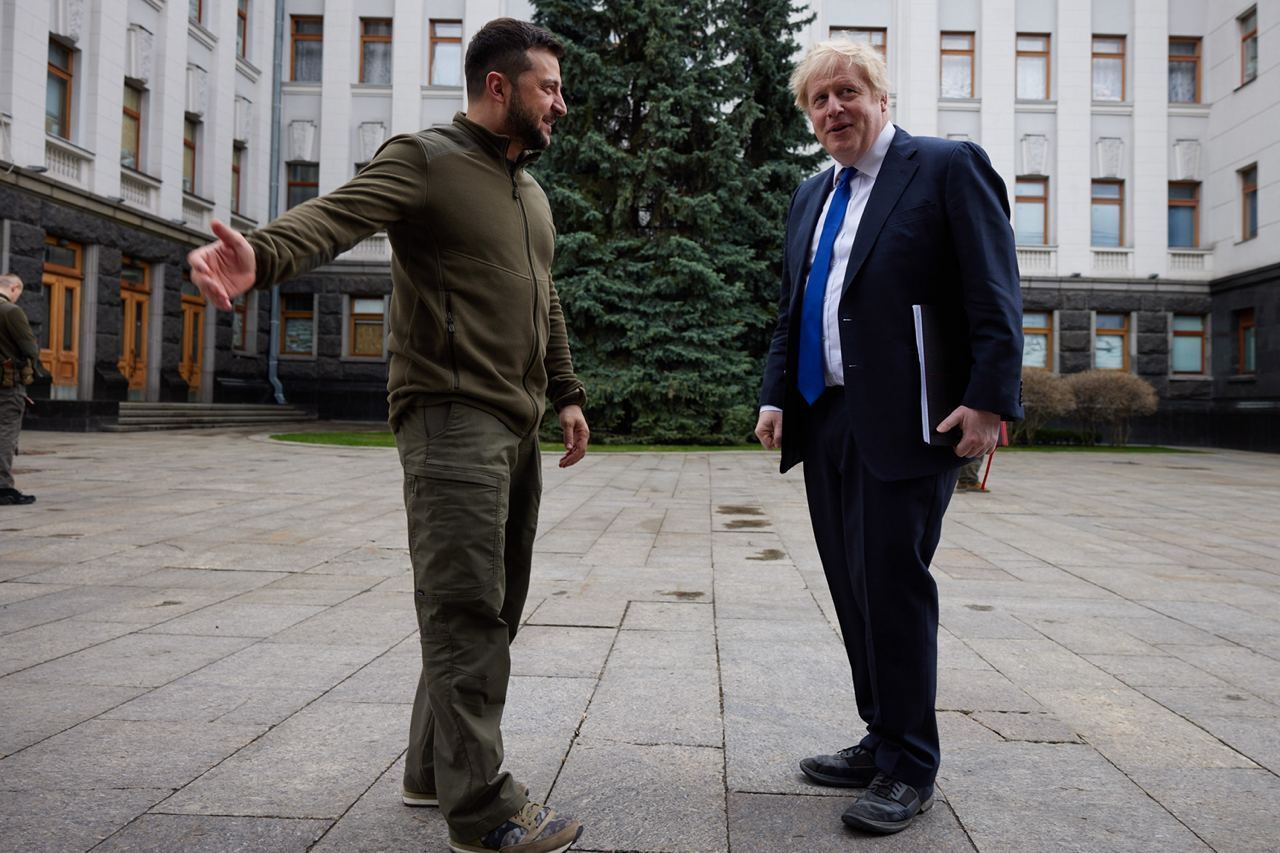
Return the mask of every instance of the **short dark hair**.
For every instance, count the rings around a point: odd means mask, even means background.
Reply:
[[[468,97],[473,100],[480,98],[484,90],[486,75],[492,71],[497,71],[513,81],[532,66],[526,52],[532,49],[544,49],[560,60],[565,55],[562,43],[547,30],[528,22],[510,18],[498,18],[487,23],[473,36],[467,49],[464,66]]]

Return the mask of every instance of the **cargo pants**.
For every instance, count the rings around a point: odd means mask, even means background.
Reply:
[[[501,767],[503,759],[501,724],[510,673],[509,645],[515,637],[528,590],[541,490],[541,472],[537,435],[516,436],[493,415],[457,402],[415,407],[405,414],[394,432],[402,465],[415,603],[422,650],[422,666],[412,712],[403,786],[411,792],[436,792],[452,837],[465,841],[476,839],[520,810],[528,798]]]
[[[15,484],[12,474],[12,464],[18,440],[25,408],[25,389],[21,386],[10,388],[0,388],[0,488],[14,488]]]

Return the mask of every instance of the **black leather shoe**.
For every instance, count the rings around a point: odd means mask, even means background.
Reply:
[[[878,773],[872,753],[859,745],[855,745],[841,750],[833,755],[819,755],[801,760],[800,768],[807,777],[818,784],[836,787],[867,787]]]
[[[933,804],[933,784],[919,789],[879,772],[870,784],[867,791],[842,814],[842,821],[849,826],[868,832],[883,834],[897,833],[909,826],[917,814],[927,811]]]
[[[26,505],[36,502],[35,496],[24,494],[13,488],[0,489],[0,505]]]

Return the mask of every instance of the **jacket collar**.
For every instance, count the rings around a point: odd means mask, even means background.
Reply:
[[[506,155],[510,142],[510,137],[496,133],[481,125],[471,120],[462,112],[457,112],[453,119],[453,124],[477,140],[481,145],[490,150],[512,169],[522,169],[540,157],[542,153],[540,149],[525,149],[518,157],[514,163],[508,160]]]

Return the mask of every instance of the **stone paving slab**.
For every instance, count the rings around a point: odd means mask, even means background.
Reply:
[[[808,785],[795,766],[801,756],[845,747],[860,735],[846,659],[808,521],[800,475],[778,476],[773,454],[592,454],[571,470],[544,459],[545,495],[525,620],[515,643],[504,726],[507,768],[542,798],[588,822],[580,849],[605,851],[1042,850],[1272,850],[1280,829],[1280,456],[1211,451],[1194,455],[1001,453],[987,494],[955,497],[933,569],[940,589],[939,727],[944,747],[936,807],[901,835],[874,839],[845,829],[838,817],[856,792]],[[397,459],[393,450],[280,445],[248,430],[124,435],[24,434],[24,446],[41,453],[39,469],[19,476],[39,504],[0,510],[0,674],[0,754],[0,850],[443,850],[446,831],[438,810],[405,808],[398,797],[410,704],[420,667]],[[315,470],[341,472],[341,492]]]

